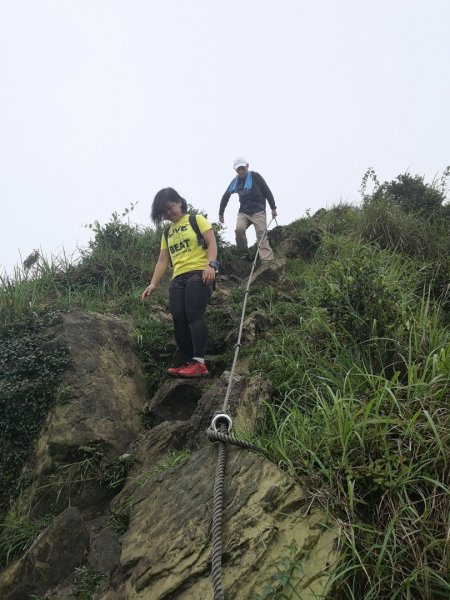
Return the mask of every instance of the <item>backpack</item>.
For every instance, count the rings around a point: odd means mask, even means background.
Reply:
[[[196,234],[197,238],[198,245],[207,250],[207,245],[200,231],[197,221],[196,215],[189,215],[189,224]],[[168,238],[170,226],[169,224],[164,230],[164,236],[168,247],[169,247]],[[172,262],[169,251],[170,266],[173,266]]]

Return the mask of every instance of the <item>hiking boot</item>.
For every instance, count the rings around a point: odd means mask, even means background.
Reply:
[[[178,377],[191,378],[197,377],[201,377],[209,375],[209,372],[205,364],[195,361],[188,364],[178,370],[177,375]]]
[[[178,367],[172,367],[167,369],[167,374],[174,377],[177,377],[180,370],[191,364],[192,363],[185,363]]]

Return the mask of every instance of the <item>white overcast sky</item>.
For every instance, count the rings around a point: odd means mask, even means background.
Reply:
[[[8,272],[37,247],[49,258],[64,251],[69,256],[86,243],[92,233],[83,226],[94,221],[107,222],[112,214],[138,202],[130,220],[148,226],[151,201],[160,187],[173,186],[197,208],[206,210],[211,220],[216,220],[220,198],[233,176],[232,163],[235,156],[244,155],[252,168],[263,175],[275,195],[281,225],[303,216],[308,208],[314,211],[341,201],[358,202],[361,179],[368,166],[375,169],[381,182],[408,170],[430,181],[450,163],[450,0],[25,0],[0,0],[0,266]],[[232,240],[238,204],[237,196],[232,196],[226,212],[227,238]]]

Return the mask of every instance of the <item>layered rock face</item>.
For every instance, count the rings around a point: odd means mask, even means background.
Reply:
[[[131,324],[114,316],[92,315],[80,310],[75,310],[66,315],[63,323],[54,329],[54,345],[67,347],[70,353],[70,365],[64,376],[58,395],[59,400],[49,413],[37,443],[35,456],[31,468],[36,483],[33,498],[33,512],[36,516],[64,509],[67,505],[76,506],[93,516],[100,513],[109,495],[102,487],[91,481],[58,488],[57,495],[52,483],[58,473],[68,465],[81,464],[86,450],[95,451],[111,459],[117,458],[127,450],[143,429],[140,414],[145,401],[147,385],[142,366],[135,352],[130,334]],[[73,478],[80,479],[78,472]]]
[[[65,323],[54,332],[59,344],[63,339],[71,351],[71,365],[61,390],[60,400],[49,415],[37,445],[34,466],[37,481],[50,477],[82,447],[98,446],[112,459],[132,449],[134,465],[121,492],[106,490],[99,485],[72,485],[69,493],[59,491],[57,499],[37,488],[31,491],[31,502],[38,505],[37,514],[52,506],[57,518],[19,559],[0,574],[0,599],[23,600],[31,596],[71,600],[79,597],[79,566],[103,576],[93,598],[100,600],[212,599],[213,595],[211,576],[211,534],[212,502],[218,447],[207,441],[206,431],[215,412],[221,410],[230,375],[224,372],[218,379],[166,381],[153,398],[147,398],[145,378],[129,335],[129,325],[120,319],[93,316],[78,310],[66,316]],[[226,598],[240,600],[264,598],[317,598],[324,592],[336,558],[338,533],[321,511],[312,508],[301,487],[263,456],[228,446],[223,521],[223,556],[222,575]],[[244,376],[244,367],[234,377],[228,408],[238,432],[251,433],[259,417],[259,403],[270,400],[270,387],[258,377]],[[183,449],[189,457],[182,465],[160,468],[168,456]],[[140,416],[144,411],[152,428],[144,430]],[[115,524],[119,516],[125,525],[119,532]]]
[[[35,471],[38,475],[47,471],[54,471],[56,467],[71,458],[74,449],[95,443],[114,454],[122,453],[136,437],[141,428],[140,412],[145,401],[146,383],[141,364],[134,352],[130,332],[130,324],[116,317],[100,315],[91,315],[83,311],[73,311],[64,318],[64,323],[55,330],[55,344],[67,346],[70,352],[70,365],[60,390],[60,400],[50,413],[37,445]]]
[[[266,460],[247,451],[233,449],[229,450],[224,511],[222,578],[227,598],[244,599],[260,597],[265,590],[278,591],[280,571],[288,576],[295,591],[283,591],[286,598],[315,598],[323,592],[336,551],[336,531],[327,527],[326,516],[318,512],[307,513],[308,505],[300,487]],[[104,600],[135,599],[157,600],[171,598],[212,598],[210,533],[212,513],[211,495],[215,476],[217,453],[215,447],[207,447],[195,453],[184,466],[161,475],[149,482],[136,497],[129,527],[122,541],[120,576],[121,582],[112,580],[117,586],[98,596]]]
[[[101,600],[181,598],[212,598],[211,565],[211,536],[212,500],[217,460],[217,446],[206,441],[206,432],[213,414],[221,408],[229,381],[229,373],[225,374],[204,392],[189,419],[160,423],[145,436],[139,451],[140,474],[130,481],[111,506],[116,510],[125,505],[130,507],[130,523],[122,539],[120,566],[111,576],[109,589],[99,594]],[[308,503],[300,486],[267,460],[248,451],[229,446],[226,472],[223,523],[223,583],[227,598],[245,599],[256,598],[266,590],[278,591],[280,569],[289,577],[295,593],[284,591],[285,597],[314,598],[323,591],[336,556],[337,531],[328,524],[326,515],[318,511],[308,511]],[[248,379],[235,374],[229,401],[230,412],[235,418],[236,427],[248,430],[255,425],[260,402],[269,400],[269,387],[257,377]],[[159,460],[177,448],[197,448],[185,464],[147,479],[143,486],[138,485]],[[168,411],[176,390],[180,392],[178,403],[186,396],[186,382],[176,380],[165,385],[149,404],[150,410]],[[203,382],[189,384],[202,387]]]

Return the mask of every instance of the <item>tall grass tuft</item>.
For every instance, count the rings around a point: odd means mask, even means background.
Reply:
[[[366,340],[364,350],[340,336],[324,310],[313,309],[299,331],[278,330],[254,361],[274,383],[278,393],[273,404],[268,405],[265,420],[257,439],[276,463],[280,463],[335,516],[342,528],[344,545],[339,564],[333,576],[330,599],[444,598],[449,593],[448,572],[449,557],[448,536],[450,505],[450,339],[448,330],[442,327],[441,307],[431,302],[429,293],[423,295],[409,315],[405,330],[399,328],[396,343],[401,368],[397,370],[375,368],[366,349],[378,347],[379,339]]]

